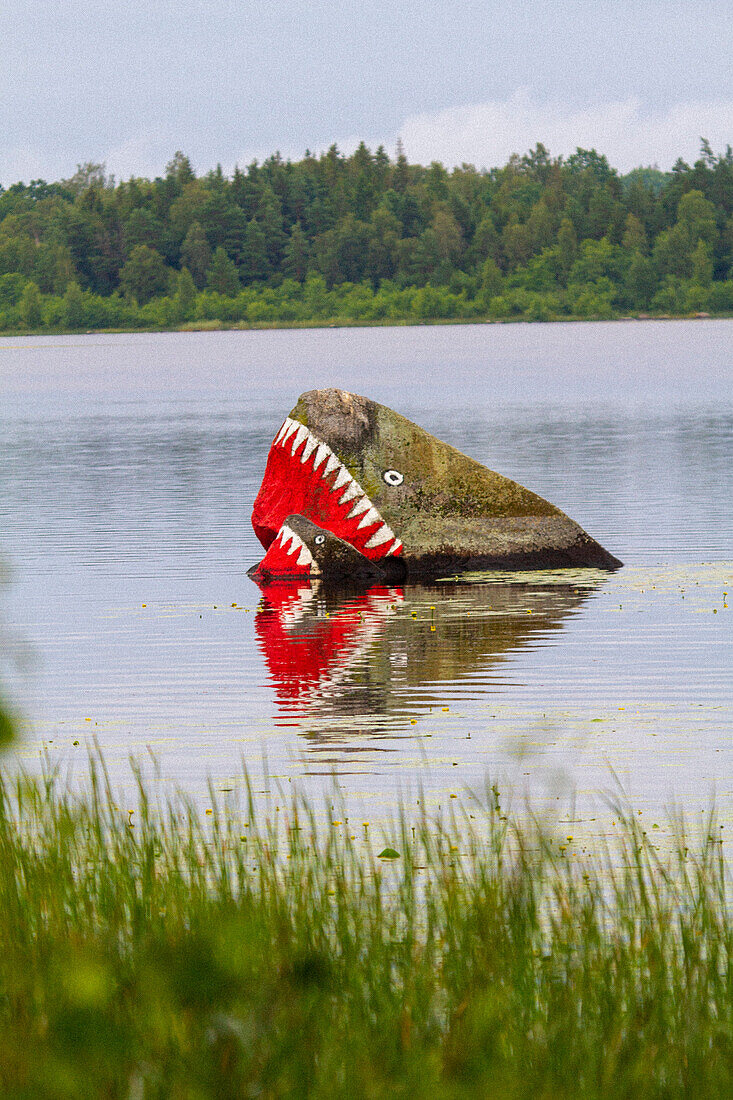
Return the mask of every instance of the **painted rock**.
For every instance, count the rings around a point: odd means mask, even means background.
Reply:
[[[402,560],[408,581],[485,568],[523,569],[575,567],[617,568],[622,564],[557,507],[515,482],[485,467],[387,407],[360,396],[333,388],[304,392],[274,438],[252,514],[253,528],[266,550],[270,548],[287,516],[299,513],[384,568],[389,557]]]
[[[303,515],[294,514],[286,517],[276,537],[271,543],[262,561],[248,572],[256,579],[319,577],[344,583],[354,582],[363,583],[374,582],[385,579],[386,573],[378,563],[372,561],[347,542],[339,538],[331,532],[317,525]],[[405,569],[404,564],[395,559],[393,567]]]

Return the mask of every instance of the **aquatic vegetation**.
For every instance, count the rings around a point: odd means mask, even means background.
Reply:
[[[98,762],[86,791],[74,794],[53,778],[0,783],[0,1093],[20,1097],[373,1097],[385,1095],[551,1097],[724,1096],[733,1088],[733,933],[730,918],[730,877],[713,814],[694,843],[678,820],[675,846],[658,852],[631,812],[618,809],[623,826],[618,844],[586,858],[571,858],[549,828],[525,813],[519,821],[506,817],[496,790],[488,790],[484,807],[468,804],[442,820],[402,815],[390,834],[374,838],[368,822],[350,823],[343,808],[320,824],[316,809],[296,797],[287,811],[258,826],[251,797],[243,812],[223,811],[214,800],[201,817],[181,800],[156,809],[141,781],[136,805],[117,805]]]

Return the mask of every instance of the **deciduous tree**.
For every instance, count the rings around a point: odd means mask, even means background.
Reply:
[[[41,324],[42,318],[42,298],[38,287],[34,281],[28,281],[25,286],[20,297],[19,306],[19,311],[20,317],[24,325],[29,328],[36,328]]]

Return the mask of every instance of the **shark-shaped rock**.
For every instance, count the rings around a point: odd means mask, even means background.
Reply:
[[[298,513],[387,571],[394,569],[390,558],[400,563],[408,581],[485,568],[520,569],[583,567],[614,569],[623,564],[559,509],[516,482],[490,470],[387,407],[362,396],[333,388],[304,392],[274,438],[252,516],[254,530],[266,550],[270,549],[287,517]]]

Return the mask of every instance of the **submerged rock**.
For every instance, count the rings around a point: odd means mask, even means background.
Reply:
[[[304,392],[274,439],[252,517],[255,533],[268,550],[287,516],[298,513],[356,549],[363,556],[386,567],[390,557],[403,561],[408,580],[488,568],[532,569],[586,566],[612,570],[622,564],[562,511],[525,487],[487,468],[382,404],[336,388]]]

